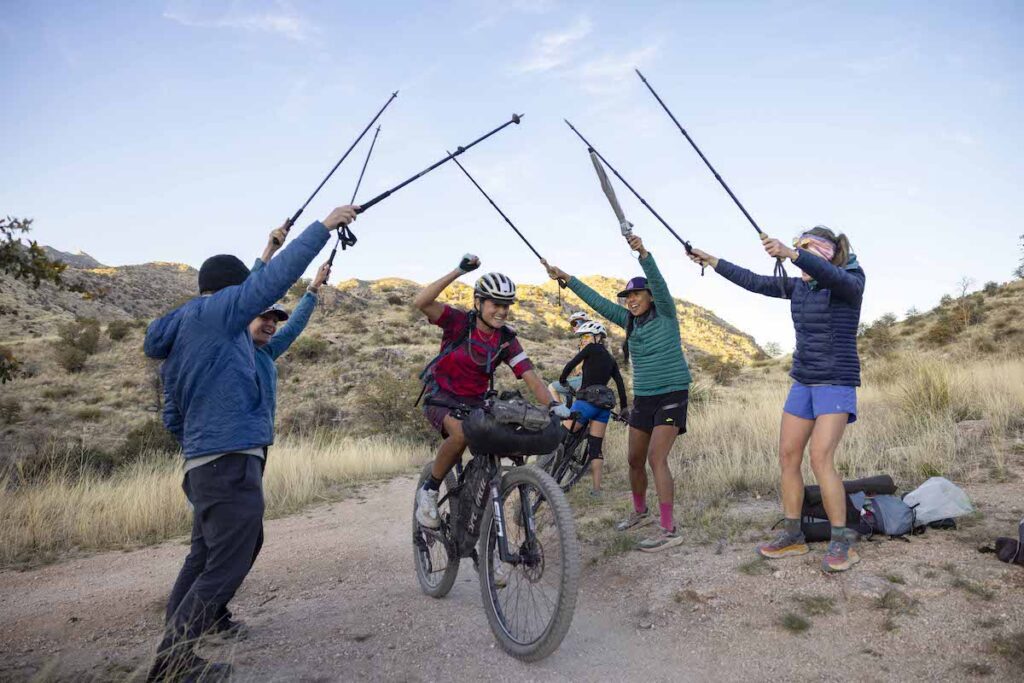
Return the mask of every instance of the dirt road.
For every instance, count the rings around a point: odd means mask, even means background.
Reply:
[[[254,629],[252,637],[235,645],[204,645],[205,657],[233,660],[239,681],[458,680],[594,681],[783,680],[961,680],[979,675],[991,680],[1019,680],[1024,650],[1024,572],[977,553],[974,545],[998,531],[1005,533],[1021,514],[1024,486],[1016,483],[971,490],[985,515],[969,529],[956,532],[931,532],[910,542],[884,541],[862,544],[863,563],[847,575],[827,578],[818,571],[821,550],[778,564],[753,563],[750,540],[683,546],[658,555],[613,552],[604,535],[586,531],[600,527],[611,511],[588,507],[580,523],[585,542],[584,581],[573,625],[560,650],[543,662],[527,665],[508,657],[496,646],[483,613],[476,575],[466,560],[454,591],[440,602],[421,595],[412,572],[408,529],[412,479],[401,478],[365,489],[352,498],[267,524],[267,542],[257,565],[235,600],[234,612]],[[182,540],[136,551],[96,555],[30,571],[0,573],[0,680],[25,680],[40,673],[72,681],[137,678],[148,662],[159,634],[164,600],[187,549]]]

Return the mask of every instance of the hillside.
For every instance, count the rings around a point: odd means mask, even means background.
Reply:
[[[163,263],[110,267],[80,253],[69,257],[64,290],[45,283],[38,288],[0,277],[0,319],[7,323],[4,344],[21,363],[21,376],[4,386],[0,418],[0,454],[34,458],[71,444],[104,460],[115,458],[133,429],[147,435],[160,406],[155,364],[140,353],[144,324],[195,294],[196,271],[186,265]],[[318,310],[300,341],[279,361],[278,430],[284,432],[330,427],[357,434],[398,428],[401,433],[424,434],[425,424],[412,406],[420,387],[415,375],[438,352],[439,332],[408,304],[421,285],[408,280],[389,278],[373,281],[347,280],[322,289]],[[583,307],[575,295],[550,281],[541,285],[523,285],[511,319],[543,378],[553,381],[576,348],[565,319],[570,312]],[[744,365],[765,356],[751,337],[701,307],[677,299],[685,349],[692,364],[704,358]],[[59,328],[77,318],[99,319],[103,329],[96,353],[87,357],[81,372],[67,372],[58,365],[57,349]],[[593,276],[582,278],[599,292],[612,297],[625,284],[622,280]],[[471,305],[471,286],[459,282],[448,293],[448,302],[465,307]],[[106,329],[112,321],[134,321],[121,340],[113,340]],[[623,331],[612,329],[610,347],[619,355]],[[513,384],[510,371],[499,372],[499,384]],[[284,298],[285,306],[295,306],[294,294]]]

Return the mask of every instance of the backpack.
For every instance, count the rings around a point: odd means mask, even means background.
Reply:
[[[915,527],[915,509],[907,504],[904,500],[894,495],[878,495],[869,497],[865,501],[861,514],[873,533],[883,534],[892,537],[903,537],[912,533]]]
[[[999,560],[1010,564],[1014,564],[1024,566],[1024,518],[1022,518],[1018,528],[1018,539],[1014,539],[1007,537],[1000,537],[996,539],[995,546],[995,552]]]
[[[469,340],[477,322],[477,313],[475,310],[468,313],[467,322],[464,328],[454,340],[442,348],[441,352],[430,361],[419,374],[419,378],[423,386],[414,406],[417,406],[426,394],[433,395],[437,390],[432,371],[437,364]],[[516,333],[506,325],[499,328],[500,335],[500,342],[498,352],[489,364],[487,369],[491,391],[494,384],[493,375],[499,364],[505,361],[508,355],[508,347],[516,337]]]
[[[871,536],[875,531],[867,520],[863,519],[861,512],[864,507],[867,495],[890,495],[896,492],[896,487],[890,475],[878,475],[878,476],[842,482],[846,492],[847,528],[857,531],[861,536]],[[831,526],[823,506],[820,486],[804,486],[804,500],[801,512],[801,530],[808,542],[817,542],[828,541],[831,536]]]

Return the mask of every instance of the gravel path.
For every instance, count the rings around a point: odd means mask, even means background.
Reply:
[[[466,560],[452,594],[439,602],[421,594],[412,571],[408,529],[412,479],[404,477],[365,489],[353,498],[268,523],[264,552],[236,599],[233,610],[253,628],[253,637],[234,645],[205,645],[203,653],[213,659],[231,658],[240,681],[475,680],[569,681],[574,680],[837,680],[867,677],[877,680],[1019,680],[1023,662],[991,651],[999,643],[1024,659],[1024,571],[975,552],[980,541],[1009,532],[1024,511],[1024,485],[1018,482],[970,489],[985,515],[971,526],[958,532],[931,532],[908,543],[890,540],[862,544],[863,563],[847,575],[827,578],[817,570],[822,550],[778,564],[751,564],[751,543],[682,546],[659,555],[632,553],[608,554],[607,536],[585,537],[584,579],[573,625],[558,651],[543,662],[527,665],[508,657],[496,645],[482,609],[476,575]],[[65,680],[121,680],[140,677],[158,639],[164,600],[187,548],[181,539],[141,550],[94,555],[26,572],[0,572],[0,680],[27,680],[41,672]],[[796,634],[781,624],[787,613],[807,619],[811,628]],[[797,596],[818,596],[813,604],[797,602]],[[608,511],[587,509],[590,518]]]

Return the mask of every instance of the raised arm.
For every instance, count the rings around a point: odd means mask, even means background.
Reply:
[[[639,262],[645,274],[658,314],[678,318],[674,300],[660,271],[653,257],[645,248],[640,237],[635,234],[627,238],[631,248],[639,253]]]
[[[791,298],[795,282],[791,277],[786,280],[784,294],[779,285],[778,277],[759,275],[738,266],[727,261],[713,256],[694,247],[689,255],[692,261],[699,265],[712,267],[718,274],[737,285],[752,292],[775,298]]]
[[[320,288],[327,280],[330,274],[330,264],[326,262],[319,268],[316,276],[305,292],[285,325],[273,335],[265,348],[275,360],[285,352],[304,330],[316,306],[318,292]]]
[[[258,260],[258,263],[264,265],[270,261],[273,256],[281,247],[287,238],[288,232],[286,227],[287,222],[281,226],[271,231],[267,243],[261,256]],[[253,271],[258,269],[255,265]]]
[[[626,309],[606,299],[579,280],[556,266],[550,265],[547,261],[542,259],[541,262],[551,279],[565,282],[570,290],[577,294],[589,307],[613,323],[625,328],[629,315]]]
[[[443,291],[462,275],[478,268],[480,264],[479,258],[471,254],[465,254],[457,268],[424,287],[417,295],[414,300],[414,306],[426,315],[430,323],[436,323],[444,311],[444,305],[436,300]]]
[[[797,255],[793,262],[798,268],[807,273],[818,282],[821,287],[829,289],[840,298],[851,304],[856,305],[861,302],[865,283],[865,277],[863,271],[858,269],[852,271],[837,267],[818,256],[804,249],[796,249]]]

